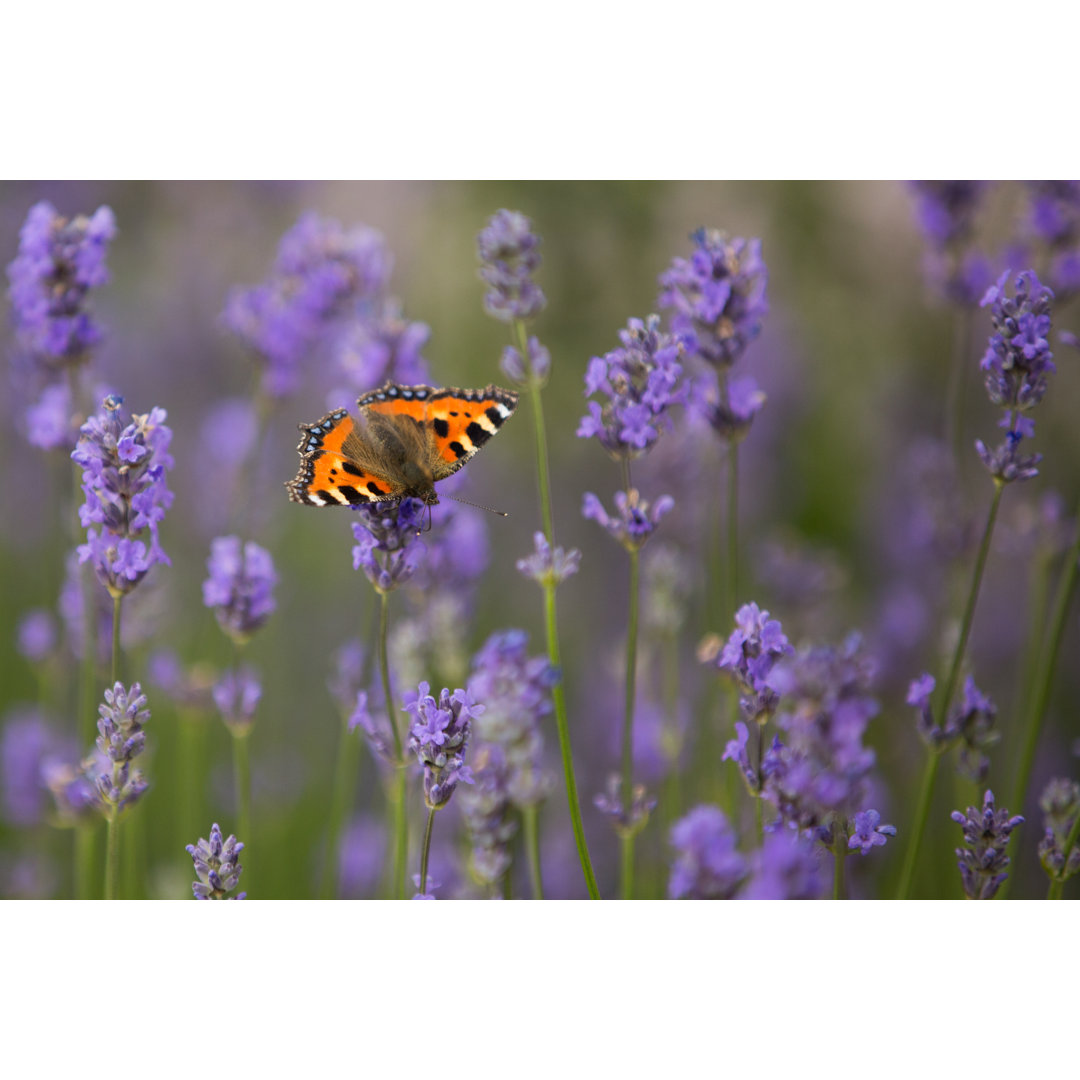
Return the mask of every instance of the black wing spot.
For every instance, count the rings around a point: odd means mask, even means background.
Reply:
[[[381,496],[387,493],[379,487],[375,481],[370,481],[366,484],[368,491],[377,496]]]
[[[454,453],[455,457],[459,459],[466,456],[467,452],[462,444],[456,440],[449,443],[449,448],[452,453]]]
[[[364,497],[355,487],[348,485],[339,485],[337,490],[347,499],[350,504],[354,504],[366,501]]]
[[[500,427],[504,421],[504,417],[497,406],[491,406],[484,413],[496,428]]]
[[[436,433],[441,438],[446,438],[449,433],[449,424],[444,418],[437,418],[432,422]]]
[[[475,447],[480,448],[491,437],[491,433],[476,422],[472,421],[466,429],[466,434],[470,439]]]
[[[313,493],[314,498],[321,498],[325,504],[333,504],[338,501],[326,490],[320,490]]]
[[[361,469],[360,469],[348,461],[342,461],[342,469],[347,473],[353,476],[360,477],[364,475]]]

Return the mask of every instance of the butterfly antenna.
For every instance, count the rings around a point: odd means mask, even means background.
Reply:
[[[509,513],[450,495],[446,495],[444,496],[454,501],[504,517],[508,516]]]

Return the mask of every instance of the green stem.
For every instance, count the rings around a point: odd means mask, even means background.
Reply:
[[[1080,837],[1080,813],[1077,813],[1070,830],[1063,849],[1064,860],[1063,865],[1067,866],[1070,855]],[[1062,898],[1064,885],[1064,880],[1052,880],[1047,899],[1058,900]]]
[[[238,812],[239,828],[238,838],[249,848],[252,842],[251,825],[251,800],[250,763],[247,736],[234,734],[232,738],[233,746],[233,764],[235,797]],[[250,882],[250,873],[245,869],[245,883]]]
[[[419,891],[423,894],[427,894],[427,871],[433,826],[436,810],[429,807],[421,855]]]
[[[1077,580],[1078,564],[1080,560],[1080,511],[1078,511],[1077,531],[1066,557],[1059,581],[1045,647],[1041,650],[1028,707],[1024,720],[1024,740],[1011,806],[1014,813],[1022,813],[1038,741],[1048,704],[1062,638]]]
[[[964,395],[970,321],[970,313],[965,309],[959,309],[954,316],[952,349],[947,380],[944,441],[951,449],[955,458],[959,461],[963,432],[963,420],[965,400]]]
[[[402,744],[394,711],[388,663],[388,609],[389,593],[381,592],[380,597],[381,605],[378,638],[378,652],[381,678],[388,721],[394,742],[395,754],[395,762],[399,767],[403,762]]]
[[[846,854],[841,845],[841,841],[837,839],[834,849],[834,867],[833,900],[840,900],[845,899],[844,865]]]
[[[538,808],[534,803],[522,808],[524,839],[530,878],[533,900],[544,900],[539,845]],[[509,877],[509,870],[505,876]]]
[[[738,445],[733,440],[729,446],[728,460],[727,519],[726,523],[727,539],[727,578],[726,589],[728,610],[724,613],[725,621],[733,616],[738,607],[739,593],[738,528]]]
[[[929,813],[934,783],[941,757],[941,751],[930,748],[919,793],[911,835],[905,853],[905,859],[897,894],[897,899],[909,899],[918,852]]]
[[[630,550],[629,615],[627,638],[626,675],[624,724],[622,738],[622,798],[624,810],[628,819],[632,811],[633,801],[633,724],[635,708],[636,672],[638,626],[640,554],[636,547]],[[624,836],[621,848],[623,867],[621,877],[623,899],[632,899],[634,846],[636,831]]]
[[[79,713],[78,730],[80,742],[85,745],[93,741],[96,727],[96,711],[95,707],[97,664],[97,640],[94,598],[94,583],[89,578],[87,565],[77,567],[83,603],[83,643],[83,652],[79,675]]]
[[[380,671],[388,722],[394,742],[395,754],[394,766],[396,771],[391,797],[394,840],[391,880],[391,897],[405,900],[408,848],[408,828],[406,800],[406,775],[401,739],[394,711],[388,660],[388,629],[389,595],[383,591],[380,595],[380,616],[378,638],[378,652]]]
[[[529,385],[529,395],[533,406],[534,430],[536,449],[538,484],[544,533],[548,543],[554,546],[554,528],[551,501],[548,456],[546,431],[540,387],[533,382]],[[524,323],[520,320],[515,320],[515,328],[522,357],[527,362],[528,355],[527,336]]]
[[[115,594],[113,599],[112,643],[111,656],[111,679],[110,686],[114,686],[118,682],[120,673],[120,657],[121,651],[120,638],[121,624],[122,594]]]
[[[338,843],[343,826],[352,805],[359,747],[358,737],[349,730],[349,717],[342,718],[339,748],[336,760],[325,853],[321,875],[320,894],[323,899],[332,899],[336,894],[336,871],[338,860]]]
[[[118,813],[117,807],[112,807],[107,820],[106,856],[105,871],[104,894],[104,900],[116,900],[118,891],[119,871]]]

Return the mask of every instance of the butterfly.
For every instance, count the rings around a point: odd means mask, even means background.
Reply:
[[[311,505],[360,505],[414,497],[431,506],[440,502],[433,485],[461,469],[514,413],[519,395],[492,385],[481,389],[435,388],[423,385],[405,386],[388,382],[358,398],[359,420],[355,421],[345,408],[332,411],[315,423],[298,425],[303,435],[297,448],[302,458],[298,475],[286,484],[291,501]]]

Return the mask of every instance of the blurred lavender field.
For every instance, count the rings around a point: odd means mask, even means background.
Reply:
[[[1073,601],[1080,464],[1079,396],[1080,190],[1075,185],[823,183],[45,183],[0,185],[0,248],[10,287],[0,328],[7,378],[2,436],[0,790],[0,894],[10,898],[178,898],[246,892],[249,899],[413,896],[431,821],[427,890],[437,898],[586,898],[591,875],[601,897],[1056,896],[1078,861],[1080,630]],[[480,455],[438,487],[438,507],[317,508],[290,502],[284,484],[298,474],[297,430],[385,382],[518,390],[521,403]],[[552,531],[558,547],[581,552],[578,571],[538,589],[536,533]],[[576,840],[557,726],[565,715],[588,858]],[[551,514],[538,499],[534,404],[543,400]],[[556,596],[560,664],[550,663],[545,602]],[[385,608],[392,715],[388,721],[378,643]],[[119,524],[108,508],[118,482],[131,513]],[[112,641],[115,596],[123,599],[119,650]],[[113,693],[139,683],[145,706]],[[505,518],[448,499],[448,494],[507,513]],[[633,754],[624,740],[629,692]]]

